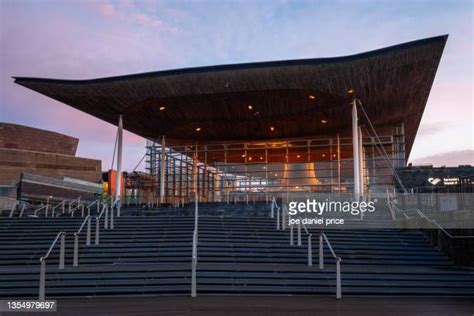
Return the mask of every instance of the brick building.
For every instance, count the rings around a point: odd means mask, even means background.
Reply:
[[[53,132],[15,124],[5,123],[0,123],[0,185],[5,186],[15,186],[20,179],[22,173],[28,173],[43,176],[47,176],[61,179],[65,177],[69,177],[86,181],[97,183],[101,181],[101,161],[97,160],[79,157],[75,156],[79,139]]]

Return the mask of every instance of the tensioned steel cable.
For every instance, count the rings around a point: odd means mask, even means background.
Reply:
[[[383,151],[383,154],[381,151],[376,145],[376,147],[381,155],[385,158],[387,164],[391,169],[397,181],[405,193],[409,192],[408,191],[403,184],[390,159],[377,133],[361,102],[358,98],[356,100],[362,110],[363,113],[368,122],[370,127]],[[364,126],[365,131],[370,135],[365,127]]]
[[[113,166],[116,152],[118,140],[118,129],[117,131],[115,141],[114,149],[113,154],[111,165],[111,170],[113,170]]]
[[[146,157],[147,153],[146,152],[135,167],[132,172],[136,172],[135,171],[144,159]]]

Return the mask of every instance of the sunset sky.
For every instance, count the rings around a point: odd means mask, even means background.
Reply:
[[[110,167],[116,127],[13,83],[12,76],[20,76],[71,79],[84,79],[196,66],[276,60],[342,56],[367,51],[413,40],[445,34],[449,37],[410,158],[413,163],[433,163],[437,165],[474,164],[474,128],[473,124],[474,84],[474,50],[473,29],[474,1],[366,1],[362,0],[342,1],[280,1],[276,0],[242,1],[66,1],[0,0],[0,121],[26,125],[63,133],[80,139],[78,155],[102,160],[104,170]],[[145,139],[126,132],[124,162],[126,170],[132,170],[144,154]]]

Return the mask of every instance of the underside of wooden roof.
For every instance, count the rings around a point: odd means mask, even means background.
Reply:
[[[165,134],[168,143],[203,143],[293,138],[350,134],[351,122],[351,101],[354,96],[360,99],[374,126],[382,126],[404,123],[406,140],[406,153],[408,157],[423,113],[446,41],[448,36],[437,36],[351,56],[227,65],[171,70],[88,80],[68,80],[16,77],[14,82],[108,122],[117,125],[119,115],[123,115],[124,129],[153,140]]]

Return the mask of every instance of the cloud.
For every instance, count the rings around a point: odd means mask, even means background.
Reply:
[[[29,76],[72,79],[83,79],[186,67],[256,61],[318,57],[352,54],[429,36],[451,33],[429,100],[412,154],[415,160],[440,153],[472,148],[472,106],[474,102],[472,92],[472,1],[445,3],[365,1],[351,3],[349,11],[347,1],[205,1],[134,1],[130,0],[42,1],[0,1],[0,115],[2,120],[56,131],[80,138],[80,155],[100,158],[107,162],[110,158],[115,134],[114,126],[12,83],[11,76]],[[125,137],[127,151],[125,161],[138,161],[144,153],[143,139],[131,134]]]
[[[447,166],[470,165],[474,165],[474,150],[461,150],[457,151],[451,151],[429,156],[417,158],[412,161],[413,164],[431,164],[434,166]]]

